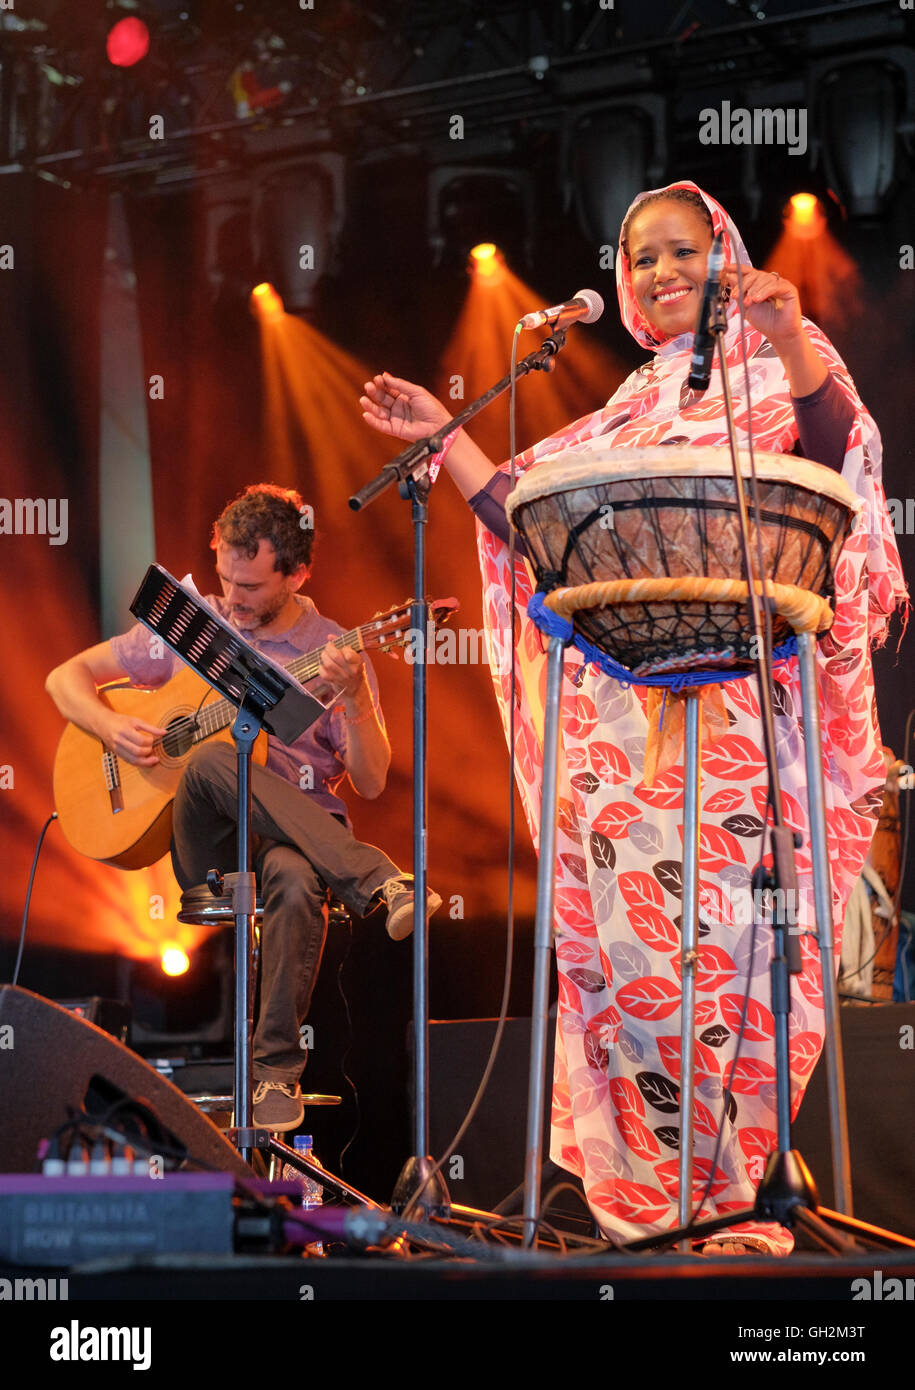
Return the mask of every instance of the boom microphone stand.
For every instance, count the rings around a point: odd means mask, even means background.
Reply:
[[[508,374],[433,434],[417,441],[390,462],[348,501],[353,510],[359,511],[397,481],[401,497],[410,501],[414,536],[414,601],[411,620],[420,640],[420,660],[413,664],[413,808],[414,928],[413,937],[414,1055],[413,1152],[400,1173],[392,1201],[395,1212],[423,1194],[422,1207],[444,1214],[450,1205],[447,1188],[441,1171],[435,1171],[429,1152],[428,1093],[428,925],[426,919],[427,780],[426,775],[426,609],[422,599],[425,591],[425,527],[428,520],[429,458],[440,451],[447,436],[465,424],[511,387],[512,373]],[[566,329],[558,329],[516,365],[514,376],[525,376],[534,370],[552,371],[557,353],[566,345]]]

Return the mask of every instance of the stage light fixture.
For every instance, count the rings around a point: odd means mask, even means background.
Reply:
[[[269,320],[283,317],[285,311],[283,301],[270,282],[261,282],[252,289],[250,301],[252,311],[258,319]]]
[[[260,272],[275,286],[287,313],[307,315],[315,306],[318,288],[325,275],[333,271],[345,214],[345,162],[342,156],[325,153],[267,171],[261,178],[256,197],[254,222]]]
[[[252,227],[252,195],[249,179],[224,178],[206,183],[203,188],[204,250],[206,272],[213,304],[236,307],[248,301],[252,286],[262,279],[257,270]]]
[[[815,195],[807,193],[797,193],[792,196],[790,203],[793,214],[802,222],[808,222],[812,219],[816,209],[817,201]]]
[[[498,279],[505,265],[505,260],[496,244],[492,242],[482,242],[471,248],[468,268],[473,275],[483,281],[494,282]]]
[[[175,977],[184,974],[188,971],[190,962],[186,953],[180,946],[170,943],[161,948],[160,960],[161,968],[165,974]]]
[[[115,66],[125,68],[134,66],[146,56],[150,47],[150,32],[147,25],[136,16],[128,16],[117,21],[108,33],[106,41],[106,50],[109,61]]]
[[[616,248],[621,224],[634,197],[644,189],[659,186],[664,180],[666,160],[666,107],[664,98],[647,93],[639,95],[638,104],[603,104],[586,109],[567,121],[563,131],[561,162],[564,210],[574,207],[583,234],[594,244]]]
[[[534,195],[532,177],[524,170],[497,166],[469,165],[440,166],[430,174],[427,189],[427,234],[435,266],[441,265],[445,259],[458,266],[465,266],[475,247],[482,245],[498,245],[512,261],[529,261],[531,256],[534,208]],[[477,258],[472,258],[475,268],[482,264]]]
[[[828,180],[851,217],[876,217],[884,211],[892,194],[897,172],[897,134],[906,104],[907,79],[902,69],[887,59],[878,58],[864,61],[850,61],[824,73],[819,83],[818,120],[819,135]],[[909,69],[909,98],[915,77]]]

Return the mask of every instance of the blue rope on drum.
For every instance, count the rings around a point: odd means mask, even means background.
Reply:
[[[625,687],[635,684],[654,687],[665,687],[674,693],[691,688],[743,679],[756,673],[753,669],[740,670],[696,671],[637,676],[624,666],[614,660],[580,634],[575,632],[571,621],[554,612],[545,603],[545,595],[538,591],[533,594],[527,609],[528,616],[546,636],[559,638],[566,644],[571,642],[582,654],[587,664],[594,664],[605,674],[612,677]],[[797,654],[797,640],[793,637],[773,649],[773,661],[784,661]]]

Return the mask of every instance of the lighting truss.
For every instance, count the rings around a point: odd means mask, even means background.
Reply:
[[[913,43],[913,16],[885,0],[843,0],[817,5],[781,0],[693,0],[605,8],[594,0],[387,0],[385,4],[316,0],[313,12],[287,4],[144,0],[139,11],[155,18],[153,46],[147,60],[125,73],[111,68],[104,58],[104,29],[111,12],[100,9],[98,46],[88,43],[86,23],[74,37],[53,0],[33,0],[32,10],[47,21],[6,16],[0,32],[0,173],[30,171],[45,178],[80,185],[99,180],[130,180],[153,188],[251,168],[267,157],[288,157],[331,148],[357,159],[420,151],[431,159],[453,158],[457,152],[448,135],[450,116],[462,115],[468,136],[502,130],[560,130],[577,107],[659,93],[674,106],[701,91],[794,80],[802,92],[805,70],[814,63]],[[231,76],[245,60],[252,63],[261,88],[289,84],[277,106],[238,119],[230,95]],[[165,139],[152,138],[146,126],[155,112],[164,116]]]

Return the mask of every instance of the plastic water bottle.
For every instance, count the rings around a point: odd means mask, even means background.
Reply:
[[[323,1185],[309,1174],[296,1168],[291,1163],[285,1163],[282,1172],[283,1181],[296,1182],[302,1189],[302,1209],[311,1209],[323,1205]],[[293,1144],[295,1151],[311,1162],[321,1165],[313,1151],[313,1135],[296,1135]],[[308,1244],[305,1248],[309,1254],[324,1255],[323,1241],[316,1241]]]

